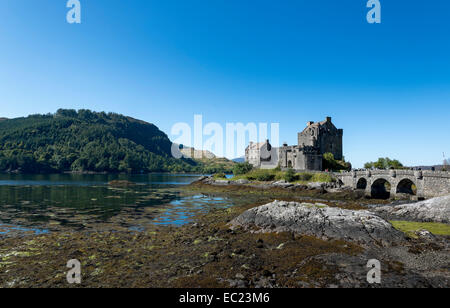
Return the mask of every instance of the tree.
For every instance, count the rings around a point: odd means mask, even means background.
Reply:
[[[351,170],[351,164],[344,161],[345,160],[340,161],[335,159],[333,154],[331,153],[325,153],[323,156],[323,170],[333,170],[337,171],[344,170]]]
[[[379,169],[404,169],[404,168],[403,164],[399,161],[395,159],[391,159],[386,157],[387,158],[379,158],[378,161],[374,162],[369,162],[364,165],[365,168],[368,169],[374,168]]]
[[[152,124],[116,114],[100,112],[93,112],[89,110],[73,110],[59,109],[55,114],[39,115],[33,115],[26,118],[0,120],[0,172],[8,172],[15,171],[27,173],[58,173],[68,171],[125,172],[169,172],[174,170],[181,172],[203,172],[206,166],[202,163],[187,159],[174,159],[171,154],[172,144],[167,135]],[[220,165],[214,170],[219,173]]]

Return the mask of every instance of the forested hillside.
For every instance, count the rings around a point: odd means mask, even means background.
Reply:
[[[189,159],[174,159],[171,155],[171,140],[154,125],[114,113],[99,113],[86,110],[64,110],[60,109],[55,114],[39,115],[33,115],[25,118],[9,119],[1,119],[0,124],[0,172],[44,173],[73,171],[82,172],[126,172],[130,173],[167,172],[206,172],[201,164]]]

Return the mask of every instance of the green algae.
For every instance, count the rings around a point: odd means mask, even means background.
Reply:
[[[0,251],[2,255],[12,252],[17,252],[7,256],[9,260],[1,261],[0,267],[9,269],[0,271],[0,287],[10,287],[9,282],[17,280],[14,286],[27,287],[69,287],[64,274],[67,270],[66,265],[68,260],[77,259],[82,263],[82,287],[226,287],[230,285],[223,282],[235,278],[239,274],[244,274],[249,281],[258,281],[268,269],[276,276],[278,286],[295,286],[297,279],[292,277],[286,278],[309,257],[328,253],[343,253],[353,255],[361,252],[361,248],[353,244],[321,240],[309,237],[295,237],[291,234],[255,234],[238,231],[231,232],[227,222],[252,206],[236,207],[234,211],[213,210],[196,218],[197,225],[187,225],[179,228],[169,227],[156,227],[143,233],[121,232],[63,232],[34,236],[25,242],[16,238],[5,238],[0,244]],[[325,281],[330,282],[331,274],[321,268],[318,272],[323,271]],[[40,254],[30,257],[25,257],[35,249]],[[264,241],[261,249],[258,241]],[[27,247],[21,249],[15,247]]]
[[[397,230],[401,231],[411,238],[419,238],[415,233],[420,230],[426,230],[435,235],[450,236],[450,225],[441,223],[429,222],[422,222],[400,221],[389,221]]]

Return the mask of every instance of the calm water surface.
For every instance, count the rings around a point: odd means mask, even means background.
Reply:
[[[212,208],[226,208],[236,204],[236,200],[205,195],[191,194],[180,189],[184,185],[189,184],[200,177],[200,175],[176,175],[162,174],[140,175],[41,175],[4,175],[0,176],[0,235],[35,234],[64,230],[72,230],[81,231],[86,230],[105,231],[144,230],[149,225],[182,225],[190,222],[193,216],[200,212],[206,212]],[[138,185],[121,188],[110,187],[107,183],[113,180],[128,180]]]

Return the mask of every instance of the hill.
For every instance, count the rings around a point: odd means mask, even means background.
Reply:
[[[197,163],[201,166],[201,170],[205,173],[209,174],[224,173],[232,173],[234,167],[236,163],[232,161],[225,158],[216,157],[212,152],[205,150],[197,150],[193,148],[189,147],[181,147],[181,153],[187,157],[191,158]]]
[[[245,158],[244,156],[242,157],[236,158],[231,161],[238,163],[243,163],[245,162]]]
[[[0,121],[0,172],[43,173],[65,172],[69,171],[80,172],[119,172],[138,173],[161,172],[204,172],[204,166],[199,162],[189,159],[176,159],[171,156],[171,148],[172,144],[167,135],[152,124],[114,113],[94,112],[87,110],[66,110],[60,109],[55,114],[39,115],[32,115],[26,118],[6,119]]]
[[[216,157],[212,152],[204,150],[197,150],[193,148],[189,147],[182,147],[180,150],[181,153],[187,157],[189,157],[195,159],[200,159],[198,160],[205,159],[215,159]]]

